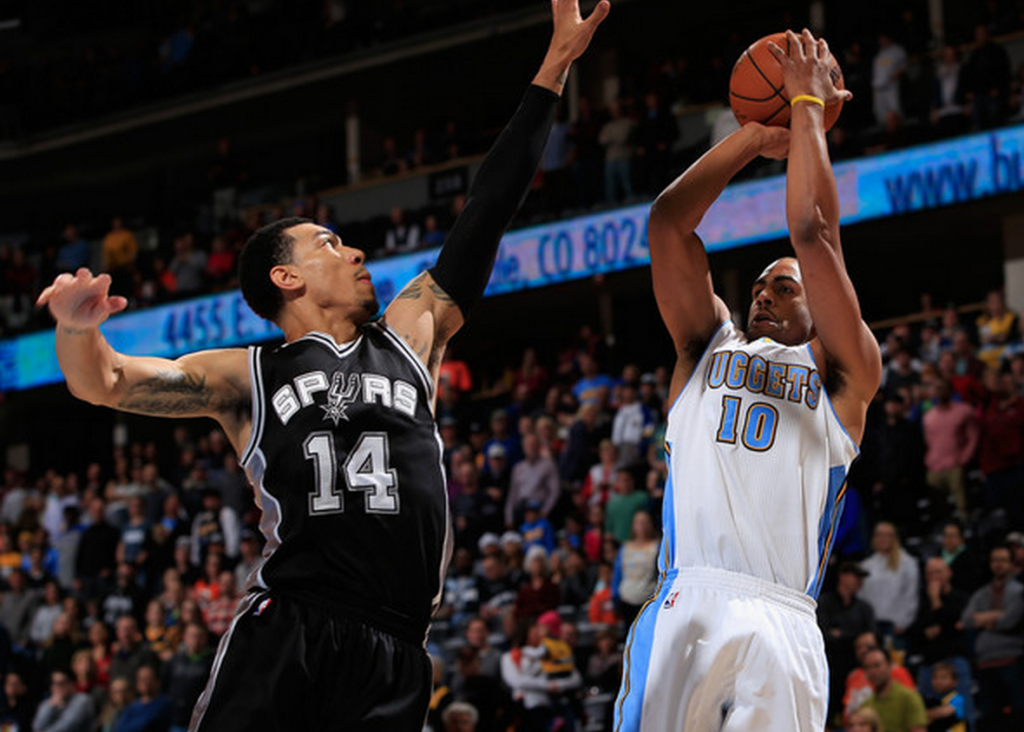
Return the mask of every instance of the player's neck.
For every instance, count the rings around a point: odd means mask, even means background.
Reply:
[[[284,333],[286,341],[291,342],[312,332],[319,332],[330,336],[340,345],[354,340],[358,335],[359,325],[349,312],[340,313],[335,310],[304,308],[295,308],[282,315],[279,325]]]

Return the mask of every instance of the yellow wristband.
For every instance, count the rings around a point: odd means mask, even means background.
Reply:
[[[823,109],[826,107],[825,102],[820,98],[810,95],[802,94],[794,97],[790,102],[791,106],[795,106],[797,103],[802,101],[809,102],[819,105]]]

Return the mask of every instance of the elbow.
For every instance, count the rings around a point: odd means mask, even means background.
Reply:
[[[686,202],[674,201],[663,193],[657,197],[652,205],[649,213],[648,226],[649,231],[665,231],[669,230],[686,234],[694,232],[701,220],[690,213],[695,208],[684,203]]]

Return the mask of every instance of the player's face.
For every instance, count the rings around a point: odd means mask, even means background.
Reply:
[[[300,224],[287,230],[287,234],[293,238],[291,266],[301,278],[307,296],[311,297],[316,304],[325,309],[341,308],[352,311],[358,319],[365,320],[376,314],[378,306],[375,290],[369,272],[365,266],[365,255],[361,250],[345,246],[338,235],[325,228],[315,224]]]
[[[795,259],[780,259],[768,267],[755,282],[751,292],[753,300],[749,312],[747,334],[751,341],[765,336],[785,345],[798,345],[808,342],[813,336],[813,326],[804,290],[800,269]]]

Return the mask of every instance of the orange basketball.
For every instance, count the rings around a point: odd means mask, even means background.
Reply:
[[[789,42],[785,33],[780,32],[759,39],[746,50],[735,63],[730,80],[730,103],[737,120],[741,125],[753,122],[776,126],[789,127],[791,114],[789,100],[785,92],[781,66],[766,45],[771,41],[788,52]],[[826,130],[831,129],[840,115],[842,105],[841,101],[826,108],[824,122]],[[834,57],[830,55],[830,73],[836,88],[845,89],[842,72]]]

